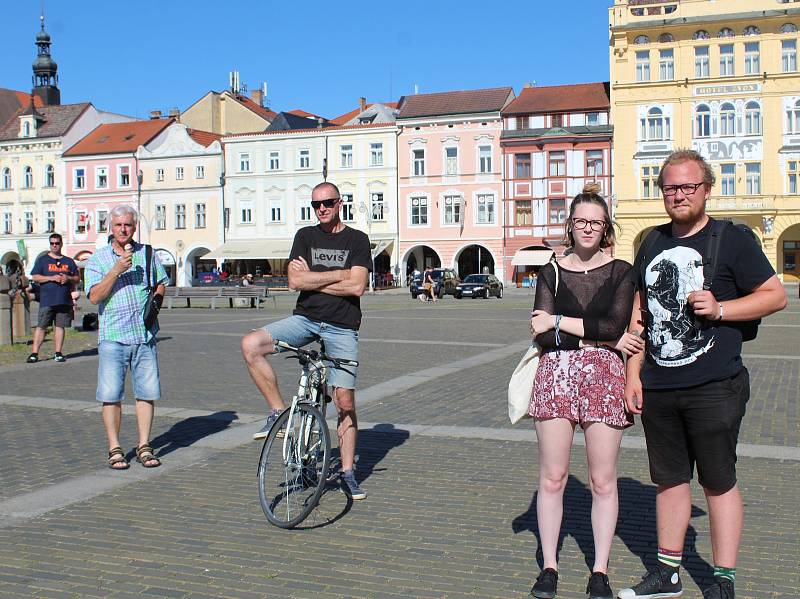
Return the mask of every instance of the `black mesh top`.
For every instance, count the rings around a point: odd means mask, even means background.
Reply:
[[[629,274],[632,265],[624,261],[616,259],[604,265],[585,271],[572,271],[559,267],[559,288],[554,294],[555,274],[553,263],[545,265],[538,274],[534,308],[548,313],[583,319],[584,327],[584,338],[591,340],[608,341],[617,339],[624,333],[630,320],[634,293],[634,284]],[[561,345],[556,347],[554,329],[537,336],[536,340],[545,352],[560,349],[578,349],[580,337],[560,331]]]

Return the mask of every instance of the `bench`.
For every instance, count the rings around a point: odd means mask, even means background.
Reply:
[[[211,309],[215,309],[217,299],[228,298],[230,307],[233,307],[233,300],[239,298],[246,298],[251,300],[251,307],[260,308],[260,302],[271,296],[267,288],[260,286],[238,287],[165,287],[165,298],[168,310],[172,308],[175,299],[186,299],[186,307],[191,308],[191,299],[209,299]],[[276,300],[272,295],[273,306],[276,307]]]
[[[244,287],[224,287],[220,288],[221,292],[218,298],[227,298],[229,301],[229,307],[234,307],[234,299],[243,298],[250,299],[250,307],[260,308],[260,303],[270,296],[273,301],[273,307],[276,307],[276,301],[275,297],[269,295],[269,291],[267,287],[263,286],[248,286]],[[215,307],[216,298],[212,300],[212,308]]]

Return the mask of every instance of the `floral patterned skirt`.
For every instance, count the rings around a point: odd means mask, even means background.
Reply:
[[[633,425],[633,418],[624,410],[624,365],[619,355],[605,348],[588,347],[576,350],[562,350],[543,354],[537,367],[528,414],[537,419],[564,418],[579,424],[601,422],[611,426],[624,428]]]

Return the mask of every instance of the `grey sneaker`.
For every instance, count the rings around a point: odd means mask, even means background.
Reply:
[[[734,583],[729,579],[721,577],[715,577],[715,581],[714,584],[703,592],[703,599],[735,599]]]
[[[355,478],[354,471],[352,470],[347,470],[342,472],[341,477],[341,490],[353,500],[362,500],[366,498],[367,494],[360,487]]]
[[[268,416],[265,423],[263,427],[253,435],[253,440],[258,440],[263,439],[267,437],[271,428],[283,411],[278,410],[272,410]],[[277,436],[281,436],[280,434]]]
[[[665,599],[679,597],[682,595],[682,587],[680,579],[679,568],[669,568],[658,565],[655,569],[649,572],[643,577],[641,582],[630,588],[621,589],[616,596],[620,599]]]

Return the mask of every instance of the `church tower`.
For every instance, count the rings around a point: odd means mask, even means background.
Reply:
[[[36,35],[37,56],[33,64],[33,94],[39,97],[45,105],[60,105],[60,91],[58,87],[57,64],[52,58],[50,52],[51,38],[44,28],[44,14],[41,14],[41,31]]]

